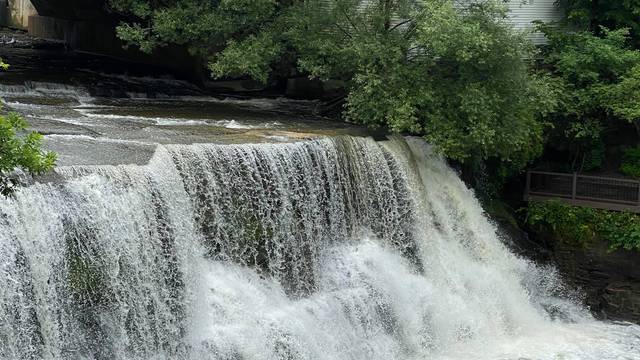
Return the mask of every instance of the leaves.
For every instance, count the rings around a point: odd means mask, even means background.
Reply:
[[[624,175],[640,178],[640,150],[639,146],[634,148],[629,148],[624,150],[623,153],[622,162],[620,168],[620,170]]]
[[[611,250],[622,248],[630,250],[640,250],[640,216],[627,212],[619,212],[589,208],[569,206],[557,200],[552,200],[541,202],[530,202],[527,211],[527,223],[539,231],[546,232],[559,241],[583,248],[587,247],[595,241],[599,239],[607,241]]]
[[[282,46],[267,34],[260,34],[257,36],[252,35],[241,41],[230,40],[227,44],[226,48],[214,56],[214,60],[210,63],[209,67],[214,77],[217,78],[228,76],[234,76],[238,77],[246,75],[262,83],[266,83],[271,69],[271,64],[277,60],[283,51]]]
[[[636,0],[601,1],[583,0],[559,0],[560,5],[564,8],[569,23],[585,30],[589,30],[599,35],[602,26],[609,28],[625,28],[630,29],[632,43],[636,46],[640,44],[640,3]]]
[[[606,131],[640,119],[639,95],[640,85],[640,51],[628,47],[629,33],[627,29],[610,30],[604,27],[599,28],[599,36],[587,31],[561,31],[543,24],[539,26],[549,39],[549,43],[544,52],[543,65],[555,80],[559,89],[558,106],[555,111],[548,114],[547,121],[554,125],[549,133],[550,147],[557,149],[567,149],[575,170],[578,171],[598,168],[604,159],[603,135]]]
[[[43,173],[50,170],[55,166],[56,154],[52,152],[46,152],[41,150],[42,140],[42,135],[35,132],[26,132],[28,124],[22,117],[15,113],[10,113],[5,116],[0,116],[0,193],[4,195],[12,194],[14,182],[11,178],[11,173],[16,169],[21,169],[25,171],[37,174]]]

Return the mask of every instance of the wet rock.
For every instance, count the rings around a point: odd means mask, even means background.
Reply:
[[[584,296],[584,301],[596,318],[615,320],[628,321],[640,323],[640,252],[621,249],[610,251],[608,242],[600,240],[583,247],[555,240],[551,235],[538,233],[530,229],[522,229],[518,224],[503,217],[492,214],[495,223],[504,242],[512,251],[540,263],[551,263],[557,267],[568,286],[578,289]]]
[[[628,319],[636,322],[640,322],[640,283],[627,281],[612,282],[605,288],[602,295],[603,303],[603,310],[605,314],[615,314],[622,319]]]
[[[640,323],[640,252],[621,249],[612,252],[605,241],[599,241],[585,248],[580,248],[559,242],[551,242],[551,257],[569,284],[581,289],[586,296],[585,301],[595,316],[606,319],[630,321]]]

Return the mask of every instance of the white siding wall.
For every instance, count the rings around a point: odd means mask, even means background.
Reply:
[[[510,16],[516,28],[524,30],[530,30],[533,26],[531,21],[540,20],[547,22],[558,21],[562,19],[562,12],[555,4],[555,0],[510,0],[508,4],[510,12]],[[534,33],[529,36],[532,41],[537,44],[542,44],[547,41],[541,33]]]
[[[555,4],[556,0],[503,0],[507,3],[510,13],[510,17],[514,23],[514,27],[521,30],[531,30],[533,27],[532,21],[539,20],[546,22],[560,21],[563,15],[562,11]],[[541,33],[533,33],[528,36],[535,44],[543,44],[547,41]],[[455,7],[463,7],[471,2],[480,0],[453,0]],[[360,6],[364,8],[375,0],[361,0]],[[323,0],[329,8],[332,4],[333,0]]]

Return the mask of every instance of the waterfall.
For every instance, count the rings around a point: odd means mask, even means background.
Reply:
[[[59,167],[55,175],[17,191],[15,196],[0,201],[0,359],[525,359],[640,359],[640,328],[632,324],[596,322],[562,285],[553,268],[539,266],[510,252],[470,191],[438,155],[419,139],[395,139],[379,143],[369,138],[341,137],[277,144],[210,145],[159,145],[148,165]]]

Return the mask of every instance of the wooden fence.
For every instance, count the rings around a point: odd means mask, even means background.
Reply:
[[[525,201],[537,200],[558,199],[572,205],[606,209],[620,211],[625,210],[640,213],[640,181],[620,178],[592,176],[586,175],[537,171],[528,171],[526,179]]]

